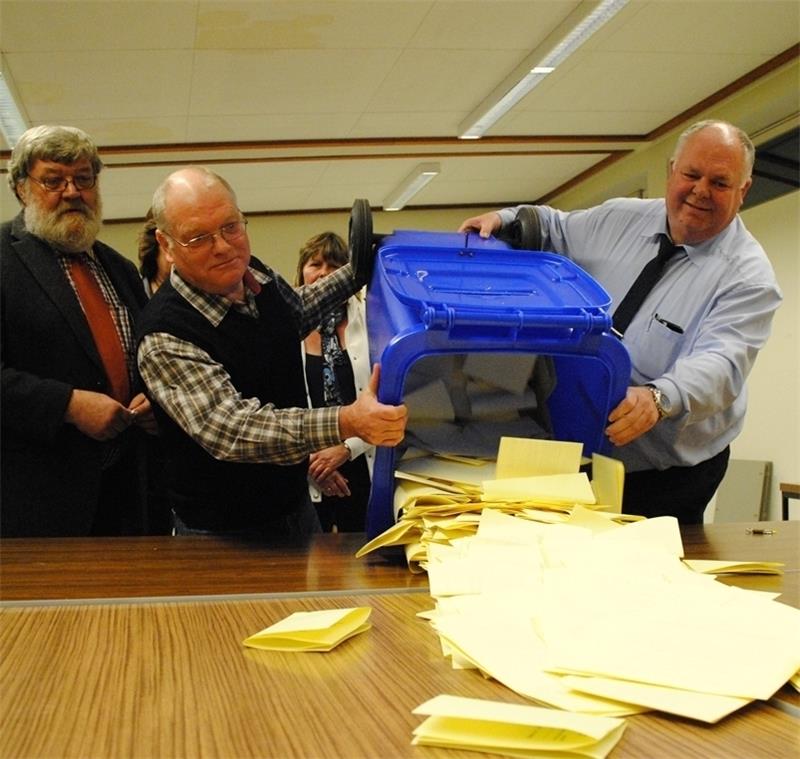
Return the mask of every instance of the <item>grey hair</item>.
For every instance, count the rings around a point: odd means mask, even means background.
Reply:
[[[8,164],[8,184],[21,202],[17,189],[19,183],[26,179],[33,164],[38,160],[50,160],[58,163],[69,164],[85,159],[90,161],[93,172],[97,175],[101,172],[103,165],[94,142],[84,131],[75,127],[56,125],[43,125],[28,129],[19,139],[13,149]]]
[[[154,192],[151,205],[151,214],[158,228],[163,230],[169,228],[165,216],[167,205],[167,196],[169,191],[174,184],[176,175],[189,171],[194,172],[204,177],[206,186],[221,185],[229,192],[234,202],[238,206],[235,192],[229,183],[221,176],[204,166],[192,165],[172,173],[161,182]]]
[[[674,163],[682,151],[687,140],[694,134],[710,127],[720,127],[731,131],[736,136],[742,149],[745,162],[745,171],[744,182],[751,178],[755,157],[755,147],[749,136],[740,128],[726,121],[714,119],[709,119],[694,123],[681,133],[675,146],[670,162]]]

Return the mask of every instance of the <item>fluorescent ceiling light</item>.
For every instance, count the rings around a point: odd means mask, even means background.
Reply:
[[[9,147],[13,148],[21,135],[27,130],[28,126],[14,98],[5,74],[0,70],[0,131]]]
[[[402,209],[411,198],[415,195],[436,176],[440,173],[441,168],[439,163],[422,163],[417,166],[412,173],[407,176],[400,185],[391,192],[385,199],[382,206],[384,211],[397,211]]]
[[[592,11],[581,20],[543,56],[534,65],[526,66],[527,70],[511,87],[486,100],[459,125],[459,139],[479,139],[501,118],[544,79],[551,72],[566,59],[627,4],[628,0],[602,0]]]

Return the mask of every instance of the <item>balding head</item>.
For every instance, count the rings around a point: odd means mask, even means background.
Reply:
[[[751,177],[755,156],[755,147],[747,134],[740,128],[726,121],[709,119],[694,123],[681,133],[676,143],[671,159],[671,165],[679,157],[689,139],[694,135],[705,130],[713,130],[717,133],[719,142],[738,145],[742,152],[744,172],[742,179],[742,184]]]
[[[158,227],[163,230],[170,231],[173,227],[175,220],[170,218],[175,199],[178,198],[182,204],[194,205],[210,190],[219,190],[220,186],[227,192],[233,205],[238,207],[236,195],[233,189],[227,181],[219,175],[203,166],[189,166],[172,173],[160,184],[153,195],[152,206],[152,213]]]

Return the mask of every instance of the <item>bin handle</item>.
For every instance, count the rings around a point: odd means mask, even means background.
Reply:
[[[606,313],[592,313],[583,309],[579,313],[566,314],[562,313],[552,314],[527,312],[517,309],[504,314],[493,313],[489,314],[479,309],[457,308],[450,306],[426,306],[422,309],[421,320],[427,330],[449,330],[457,326],[473,326],[510,328],[519,330],[532,328],[559,329],[567,328],[578,331],[582,334],[606,332],[611,328],[611,317]]]

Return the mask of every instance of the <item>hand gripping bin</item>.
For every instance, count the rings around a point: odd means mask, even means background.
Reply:
[[[403,403],[404,384],[411,365],[425,355],[463,353],[529,353],[552,356],[557,382],[547,401],[554,439],[582,442],[585,455],[609,450],[604,432],[608,415],[624,396],[630,378],[630,361],[625,347],[611,333],[610,296],[585,272],[569,260],[556,254],[513,249],[500,239],[482,239],[478,235],[398,230],[379,239],[367,300],[367,319],[371,362],[381,364],[378,400],[391,404]],[[393,525],[394,476],[397,452],[394,448],[380,447],[376,453],[366,527],[369,539]]]

